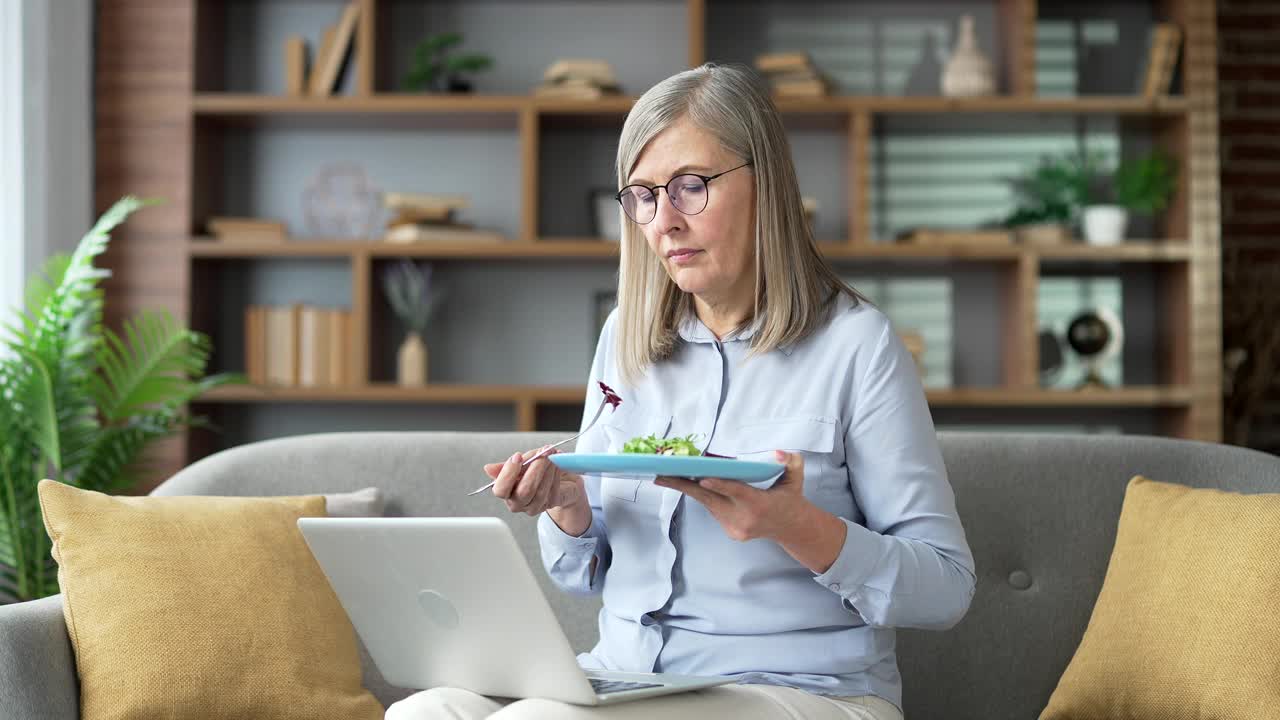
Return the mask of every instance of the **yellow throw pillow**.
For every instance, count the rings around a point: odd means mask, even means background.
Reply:
[[[91,720],[122,718],[247,718],[352,720],[382,718],[384,710],[374,696],[363,688],[355,633],[343,609],[295,525],[300,516],[325,516],[325,498],[319,495],[282,498],[111,496],[44,479],[37,487],[46,529],[51,538],[80,682],[82,719]]]
[[[1280,494],[1245,494],[1162,483],[1138,476],[1128,483],[1107,573],[1084,636],[1040,720],[1081,720],[1131,718],[1150,720],[1228,720],[1273,717],[1280,704],[1280,628],[1273,611],[1280,599]]]

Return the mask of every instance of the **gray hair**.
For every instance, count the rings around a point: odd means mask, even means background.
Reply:
[[[860,303],[864,298],[842,280],[818,250],[803,209],[788,137],[767,85],[757,73],[744,65],[708,63],[667,78],[641,95],[628,114],[620,136],[616,165],[618,187],[624,186],[645,146],[657,135],[683,118],[715,137],[724,149],[751,163],[756,195],[755,240],[755,303],[753,315],[736,332],[759,320],[748,357],[795,344],[822,325],[824,308],[840,292]],[[623,216],[618,297],[617,358],[624,381],[633,384],[648,366],[671,355],[677,344],[679,324],[694,313],[692,297],[678,288],[647,245],[642,230]]]

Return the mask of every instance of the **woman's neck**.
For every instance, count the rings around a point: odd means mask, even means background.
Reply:
[[[735,302],[727,301],[709,301],[694,295],[694,306],[696,314],[702,322],[718,339],[722,339],[752,316],[754,312],[754,302],[749,297],[745,302],[741,300]]]

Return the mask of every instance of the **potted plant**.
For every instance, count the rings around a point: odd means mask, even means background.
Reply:
[[[439,303],[443,293],[440,288],[432,286],[433,267],[425,264],[420,270],[413,262],[403,260],[388,269],[383,278],[383,287],[386,298],[394,314],[406,326],[407,333],[397,353],[397,383],[403,386],[421,386],[426,384],[427,372],[427,349],[424,341],[427,323]]]
[[[187,329],[165,312],[143,312],[126,321],[120,335],[102,326],[103,296],[97,284],[110,273],[93,263],[106,249],[110,231],[147,202],[125,196],[102,215],[70,256],[55,255],[27,285],[25,307],[5,333],[0,352],[0,524],[0,600],[26,601],[58,593],[58,584],[35,488],[41,479],[49,478],[81,488],[110,493],[134,486],[133,462],[147,445],[186,426],[204,425],[203,418],[189,416],[185,408],[190,401],[216,386],[244,380],[238,375],[203,376],[212,346],[207,336]]]
[[[427,89],[439,92],[470,92],[472,88],[471,82],[463,77],[463,73],[474,73],[490,68],[493,60],[488,56],[474,53],[450,56],[449,51],[462,42],[462,34],[454,32],[437,34],[424,39],[415,46],[412,63],[402,82],[403,88],[407,90],[420,90]]]
[[[1130,212],[1142,214],[1152,214],[1165,208],[1173,192],[1176,179],[1176,162],[1158,150],[1120,163],[1110,178],[1099,176],[1093,185],[1096,189],[1085,204],[1082,220],[1084,236],[1090,244],[1109,245],[1121,242],[1124,238]]]
[[[1004,226],[1015,230],[1020,240],[1027,242],[1065,242],[1070,235],[1069,228],[1075,222],[1083,199],[1087,194],[1088,175],[1084,172],[1081,160],[1073,155],[1042,157],[1036,168],[1026,175],[1012,180],[1017,204],[1013,212],[1002,221]]]

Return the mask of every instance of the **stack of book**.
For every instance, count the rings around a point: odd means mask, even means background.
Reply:
[[[827,78],[814,67],[808,53],[770,53],[755,57],[755,68],[761,71],[773,89],[773,94],[779,97],[824,97],[829,93]]]
[[[307,56],[308,46],[305,39],[296,35],[288,37],[285,42],[286,93],[293,96],[328,96],[333,92],[347,62],[360,16],[360,0],[351,0],[343,8],[338,21],[326,27],[312,63],[308,68]]]
[[[1170,94],[1181,41],[1181,31],[1178,25],[1167,23],[1157,23],[1151,31],[1147,59],[1142,78],[1142,94],[1147,100]]]
[[[945,245],[949,246],[962,245],[976,246],[1009,245],[1013,243],[1013,233],[1006,229],[975,229],[961,228],[915,227],[898,234],[896,240],[901,243],[923,245]]]
[[[210,218],[206,224],[209,232],[216,240],[226,242],[284,242],[287,236],[286,225],[281,221],[264,218],[219,216]]]
[[[247,377],[254,385],[285,387],[342,387],[351,384],[348,353],[351,330],[351,312],[299,304],[287,306],[249,306],[245,312],[245,363]]]
[[[755,66],[767,79],[775,95],[781,97],[823,97],[829,93],[829,86],[825,77],[813,66],[807,52],[790,52],[759,55],[755,61]]]
[[[599,99],[607,95],[615,95],[621,93],[612,67],[607,61],[590,59],[562,59],[555,62],[544,71],[543,83],[535,89],[535,96],[558,98],[589,100]]]
[[[388,222],[383,240],[394,243],[406,243],[442,241],[489,242],[503,241],[503,236],[497,233],[475,229],[471,224],[458,221],[456,212],[469,206],[467,197],[418,193],[390,192],[383,195],[383,205],[396,213]]]

